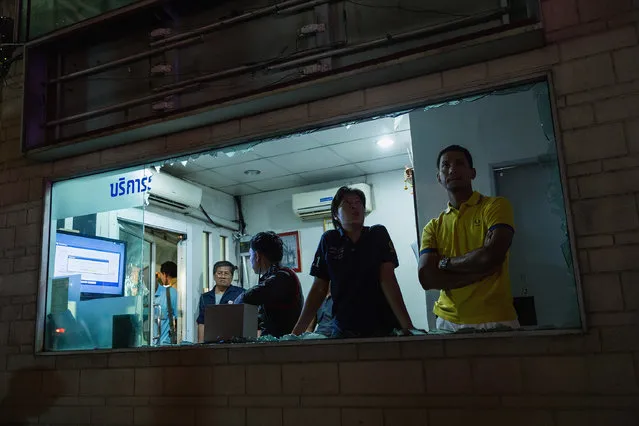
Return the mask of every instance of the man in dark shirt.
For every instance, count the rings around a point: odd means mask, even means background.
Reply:
[[[261,335],[270,335],[278,338],[291,332],[300,314],[304,302],[300,282],[295,272],[280,265],[283,255],[283,243],[279,236],[272,232],[260,232],[253,237],[250,243],[250,263],[255,273],[260,274],[259,283],[245,292],[240,298],[247,304],[258,305],[258,318]]]
[[[364,216],[365,196],[362,191],[342,186],[337,192],[332,202],[331,212],[335,229],[324,233],[319,244],[311,270],[311,274],[315,278],[303,311],[292,333],[300,334],[306,330],[324,299],[330,286],[333,302],[333,337],[369,337],[389,335],[396,327],[407,333],[413,326],[405,306],[394,271],[398,264],[397,256],[386,228],[380,225],[364,227]]]
[[[204,336],[205,313],[207,305],[222,304],[233,304],[237,297],[244,293],[244,289],[238,286],[231,285],[233,278],[234,272],[237,268],[230,261],[219,261],[214,264],[214,275],[215,287],[210,291],[206,292],[201,295],[199,303],[199,310],[198,317],[196,321],[198,325],[198,342],[203,342]]]

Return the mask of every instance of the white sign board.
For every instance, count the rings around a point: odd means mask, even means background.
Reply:
[[[107,173],[59,182],[53,185],[52,198],[52,220],[74,217],[97,213],[145,206],[148,198],[148,194],[153,184],[153,177],[151,171],[147,169],[134,170],[116,173]]]

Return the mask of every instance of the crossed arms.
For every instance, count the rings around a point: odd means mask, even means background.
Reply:
[[[444,290],[449,290],[461,288],[476,283],[500,270],[512,242],[513,234],[512,228],[503,226],[491,228],[486,235],[483,246],[460,256],[451,258],[446,270],[441,270],[438,265],[442,257],[435,249],[426,251],[420,256],[418,270],[419,279],[420,283],[425,290],[437,289]]]

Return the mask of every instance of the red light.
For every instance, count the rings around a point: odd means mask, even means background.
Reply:
[[[66,330],[63,328],[58,328],[54,330],[56,331],[55,332],[60,334],[65,333]]]

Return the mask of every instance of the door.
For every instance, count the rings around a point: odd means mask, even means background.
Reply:
[[[150,319],[151,341],[154,346],[158,345],[159,341],[161,323],[159,319],[161,315],[166,316],[166,312],[162,313],[161,307],[154,298],[159,285],[157,275],[161,270],[162,264],[169,261],[176,263],[178,270],[177,289],[178,299],[177,303],[179,311],[174,313],[177,320],[177,342],[179,343],[184,333],[182,329],[184,323],[183,319],[184,305],[184,294],[186,286],[185,277],[186,273],[185,246],[180,250],[180,246],[183,242],[183,235],[164,230],[146,226],[144,230],[145,234],[145,240],[149,246],[149,261],[148,265],[151,284],[151,291],[149,297],[151,306]]]
[[[580,324],[576,290],[566,227],[565,211],[561,195],[558,171],[551,163],[541,163],[537,162],[498,168],[493,173],[497,195],[507,198],[512,204],[514,211],[515,233],[511,247],[509,268],[513,298],[533,296],[538,326],[543,328],[574,327]]]

